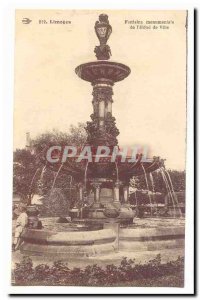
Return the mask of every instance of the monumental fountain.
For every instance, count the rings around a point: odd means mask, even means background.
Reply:
[[[93,92],[93,111],[90,122],[86,125],[87,139],[85,148],[90,147],[92,155],[90,160],[84,159],[77,161],[77,156],[70,157],[63,163],[59,160],[55,163],[45,162],[46,166],[59,172],[61,171],[73,177],[78,189],[78,200],[82,205],[78,208],[73,208],[70,212],[76,211],[70,224],[62,224],[62,229],[58,229],[55,222],[52,231],[44,227],[40,229],[28,228],[23,236],[23,242],[20,249],[23,253],[34,255],[56,255],[67,257],[96,256],[114,252],[125,248],[131,251],[142,249],[148,249],[152,236],[152,241],[160,241],[159,247],[183,247],[184,232],[183,228],[174,229],[174,227],[168,228],[147,228],[143,230],[124,228],[125,224],[132,224],[136,213],[131,207],[129,201],[129,187],[130,181],[133,176],[145,175],[164,166],[163,160],[157,157],[143,159],[142,153],[137,153],[134,160],[130,156],[122,157],[117,138],[119,134],[112,111],[113,99],[113,86],[131,74],[130,68],[124,64],[110,61],[111,51],[107,43],[112,31],[107,15],[101,14],[95,25],[95,31],[100,43],[94,50],[97,60],[77,66],[75,71],[79,78],[92,84]],[[101,150],[105,150],[104,154],[98,152],[99,146]],[[108,148],[110,153],[105,153]]]
[[[133,221],[133,214],[132,210],[128,208],[128,204],[129,182],[132,177],[156,170],[162,165],[163,161],[156,157],[143,161],[142,153],[139,153],[133,161],[127,154],[123,160],[120,154],[117,137],[119,134],[112,111],[113,100],[112,97],[114,84],[125,79],[131,72],[129,67],[121,63],[110,61],[111,50],[107,43],[107,41],[112,32],[112,28],[109,23],[107,15],[101,14],[95,25],[95,31],[100,42],[100,45],[95,47],[94,51],[98,60],[80,65],[75,69],[76,74],[83,80],[90,82],[93,88],[92,96],[93,112],[91,116],[91,121],[87,123],[86,129],[87,135],[87,145],[91,146],[93,155],[90,161],[86,159],[78,162],[76,157],[68,159],[62,167],[65,172],[72,175],[79,187],[79,192],[80,202],[83,202],[83,193],[86,192],[89,202],[94,203],[89,207],[83,209],[83,214],[85,218],[96,219],[105,219],[109,214],[117,215],[119,212],[119,218]],[[112,154],[104,155],[100,155],[101,157],[97,159],[99,145],[102,151],[104,146],[108,146]],[[59,161],[55,169],[60,170]],[[116,153],[115,157],[112,152]]]

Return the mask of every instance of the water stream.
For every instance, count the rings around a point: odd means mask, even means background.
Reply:
[[[33,187],[34,180],[37,174],[40,169],[41,168],[37,168],[32,178],[29,190],[29,195],[31,198],[32,185]]]
[[[41,195],[42,195],[42,190],[43,182],[43,178],[46,168],[46,163],[45,165],[42,169],[41,174],[40,172],[40,176],[37,183],[38,187],[38,194]]]
[[[117,183],[119,180],[119,172],[117,162],[115,162],[116,171]]]
[[[70,184],[69,182],[70,187],[69,192],[70,190],[70,197],[69,195],[70,198],[70,202],[72,198],[71,196],[72,196],[71,190],[72,186],[72,177],[73,176],[69,175],[70,179]]]
[[[51,190],[52,191],[56,182],[56,180],[63,166],[63,163],[62,163],[59,168],[54,178],[54,180],[52,185]]]
[[[174,203],[175,201],[177,208],[179,204],[175,191],[174,190],[174,188],[171,178],[170,174],[166,169],[162,170],[167,174],[169,181],[169,182],[171,186],[172,194],[174,199]],[[183,216],[180,207],[179,209],[179,213],[181,217]]]
[[[138,205],[137,192],[137,191],[136,189],[134,193],[136,202],[136,208]]]
[[[150,171],[149,175],[152,187],[153,193],[153,202],[155,203],[156,202],[156,215],[157,217],[158,209],[158,202],[156,200],[155,195],[155,186],[153,176],[151,172]]]
[[[148,181],[146,172],[144,167],[143,164],[141,164],[144,174],[147,188],[148,192],[149,201],[150,201],[151,215],[152,217],[152,204],[151,195],[149,193],[150,191]]]
[[[171,198],[174,211],[174,218],[176,215],[176,206],[175,204],[173,195],[171,190],[166,176],[164,172],[163,168],[160,168],[161,174],[166,187],[166,189],[168,193],[168,194],[170,197]]]
[[[46,164],[42,169],[41,174],[39,180],[40,181],[42,181],[46,168]]]
[[[84,177],[84,182],[85,190],[86,192],[87,178],[87,173],[89,161],[88,160],[85,168]]]

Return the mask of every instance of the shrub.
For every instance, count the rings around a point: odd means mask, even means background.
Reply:
[[[14,271],[15,285],[59,285],[90,286],[113,286],[122,285],[133,286],[139,283],[145,286],[147,283],[151,285],[155,279],[158,284],[163,284],[161,279],[168,276],[177,276],[178,280],[175,280],[175,285],[177,281],[181,283],[184,266],[184,260],[181,256],[176,260],[165,263],[161,263],[161,256],[158,254],[155,258],[143,264],[134,262],[136,261],[124,257],[119,266],[112,264],[106,265],[105,267],[101,267],[95,264],[93,265],[89,265],[82,269],[76,267],[69,269],[67,263],[61,261],[57,261],[51,266],[44,264],[40,264],[33,268],[32,260],[28,257],[23,257],[22,261],[16,264]],[[171,281],[170,286],[173,286],[173,281],[170,277],[169,280]]]

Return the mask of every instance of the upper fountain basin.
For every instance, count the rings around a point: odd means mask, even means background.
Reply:
[[[129,67],[123,64],[115,62],[109,61],[94,61],[96,62],[91,62],[79,65],[75,70],[76,74],[82,79],[91,82],[92,84],[108,82],[108,83],[113,84],[124,79],[129,75],[131,71]]]
[[[144,175],[144,169],[146,173],[152,172],[163,166],[163,160],[158,157],[154,157],[150,159],[147,159],[143,162],[140,156],[135,162],[130,162],[129,157],[123,162],[120,161],[120,157],[117,157],[115,162],[111,162],[109,156],[107,157],[101,158],[99,162],[95,162],[95,154],[92,158],[93,161],[88,163],[87,160],[82,160],[81,162],[77,162],[77,157],[72,157],[68,158],[66,162],[62,164],[62,168],[61,172],[65,172],[67,174],[71,174],[74,178],[74,179],[79,181],[83,180],[85,172],[87,171],[87,179],[98,178],[103,178],[112,179],[118,177],[120,180],[125,181],[129,180],[133,176]],[[59,170],[61,166],[60,162],[56,163],[51,163],[53,164],[48,163],[47,166],[55,171]]]

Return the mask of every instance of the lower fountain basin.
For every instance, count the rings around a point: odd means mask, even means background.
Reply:
[[[56,255],[56,258],[61,257],[86,257],[111,253],[115,251],[116,247],[116,236],[114,232],[110,229],[104,229],[96,231],[63,232],[59,232],[42,230],[27,229],[22,238],[23,242],[21,246],[20,251],[26,254],[33,255],[43,255],[47,256]]]
[[[40,230],[28,229],[26,231],[22,236],[23,242],[19,250],[24,254],[35,256],[56,257],[56,260],[61,259],[66,259],[71,257],[77,259],[83,257],[98,257],[122,251],[136,253],[136,252],[161,251],[174,250],[175,251],[184,250],[185,229],[184,228],[184,219],[178,219],[147,218],[145,219],[137,219],[134,224],[124,227],[119,226],[119,224],[110,222],[104,224],[104,229],[92,231],[81,231],[81,227],[79,232],[69,232],[65,231],[65,227],[69,227],[69,224],[62,224],[62,231],[49,230],[48,225],[44,225],[44,229]],[[54,222],[54,229],[57,225]]]

